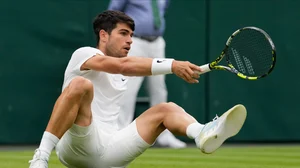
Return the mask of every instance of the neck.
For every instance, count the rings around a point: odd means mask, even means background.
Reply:
[[[107,55],[105,48],[106,47],[104,47],[100,45],[99,44],[96,48],[103,52],[104,55]]]

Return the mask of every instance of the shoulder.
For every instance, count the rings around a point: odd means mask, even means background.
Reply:
[[[103,52],[98,49],[93,47],[85,46],[86,47],[81,47],[75,50],[73,54],[73,55],[76,54],[83,54],[92,53],[96,53],[94,54],[98,53],[102,55],[104,55]]]

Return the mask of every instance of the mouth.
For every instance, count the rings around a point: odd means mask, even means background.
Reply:
[[[130,47],[124,47],[124,48],[128,53],[130,49]]]

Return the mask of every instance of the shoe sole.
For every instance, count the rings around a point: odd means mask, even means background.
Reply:
[[[223,129],[219,130],[220,131],[210,136],[203,140],[201,141],[203,142],[200,149],[203,153],[209,154],[212,153],[222,145],[225,140],[235,135],[239,132],[243,125],[245,121],[247,114],[246,108],[242,105],[241,106],[240,104],[233,107],[223,114],[221,117],[224,117],[225,122],[224,120],[223,125],[224,123]]]

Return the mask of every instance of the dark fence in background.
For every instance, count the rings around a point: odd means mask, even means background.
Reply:
[[[283,142],[300,141],[299,127],[297,121],[300,116],[298,103],[300,92],[300,81],[298,77],[296,68],[298,59],[297,50],[300,44],[298,38],[300,11],[300,1],[288,0],[284,1],[276,0],[255,0],[249,1],[225,0],[173,0],[167,14],[167,30],[165,36],[167,44],[167,56],[182,60],[187,60],[200,65],[215,59],[220,53],[229,35],[238,28],[246,26],[257,26],[267,31],[272,38],[277,48],[278,60],[274,72],[267,78],[257,81],[246,81],[226,72],[212,72],[202,76],[199,84],[190,85],[173,75],[168,75],[166,80],[169,92],[169,100],[177,103],[201,122],[206,122],[214,118],[215,114],[221,114],[232,106],[239,103],[244,104],[248,110],[248,116],[245,125],[239,134],[230,140],[234,142]],[[0,144],[30,144],[39,142],[51,113],[53,105],[61,92],[64,70],[72,53],[76,48],[89,45],[94,47],[95,43],[92,28],[92,20],[95,15],[107,8],[108,1],[97,0],[46,0],[42,1],[34,0],[28,1],[13,0],[0,2],[0,75],[1,81],[0,94]],[[149,104],[146,103],[137,103],[137,113],[141,113]],[[144,90],[140,90],[140,97],[148,95]]]

